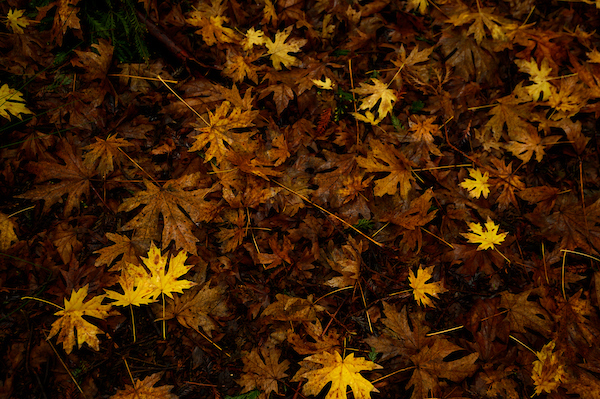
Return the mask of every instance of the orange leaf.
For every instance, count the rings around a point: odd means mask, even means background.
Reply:
[[[133,386],[128,385],[125,389],[119,391],[110,397],[110,399],[178,399],[177,395],[170,393],[171,389],[175,386],[169,385],[165,385],[158,387],[153,387],[160,379],[163,373],[155,373],[141,380],[136,379]]]

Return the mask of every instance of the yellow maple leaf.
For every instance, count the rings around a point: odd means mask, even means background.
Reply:
[[[330,78],[326,77],[324,81],[319,80],[315,79],[311,79],[311,80],[319,89],[326,90],[332,90],[334,89],[333,84]]]
[[[155,288],[151,283],[150,279],[146,278],[140,278],[126,272],[119,276],[118,282],[124,293],[122,294],[116,291],[110,290],[106,290],[106,298],[114,300],[113,305],[125,307],[126,306],[137,306],[149,304],[155,302],[157,299],[152,296],[154,292]]]
[[[253,49],[254,45],[264,45],[265,41],[264,32],[261,30],[255,30],[252,26],[246,33],[245,37],[241,43],[244,50],[249,51]]]
[[[163,294],[173,299],[173,292],[182,294],[184,289],[192,288],[196,283],[186,280],[177,280],[194,266],[184,265],[188,255],[183,251],[179,252],[175,257],[171,257],[169,261],[169,266],[167,271],[167,255],[163,256],[158,248],[152,243],[151,247],[148,253],[148,258],[142,258],[144,264],[150,271],[149,279],[153,289],[151,297],[156,297]]]
[[[389,89],[387,85],[377,78],[372,78],[371,81],[374,84],[361,83],[359,87],[352,90],[352,92],[368,97],[360,99],[361,103],[359,110],[369,110],[373,112],[374,108],[379,104],[377,108],[378,117],[371,124],[377,124],[392,111],[394,102],[397,101],[397,97],[392,89]],[[357,113],[353,113],[354,116],[358,118]]]
[[[14,222],[6,215],[0,212],[0,250],[4,251],[8,249],[12,244],[18,240],[17,236],[14,231],[15,227]]]
[[[533,362],[532,379],[535,385],[535,394],[538,395],[544,392],[549,393],[558,387],[566,375],[562,365],[560,363],[558,353],[553,352],[555,345],[555,341],[551,341],[545,345],[540,352],[536,352],[537,360]]]
[[[543,59],[540,67],[538,67],[537,61],[532,58],[529,62],[522,60],[515,60],[515,64],[519,67],[519,70],[530,75],[534,85],[527,86],[526,88],[534,101],[539,101],[537,100],[545,101],[551,96],[554,91],[554,87],[550,85],[549,80],[550,80],[549,75],[552,70],[547,59]]]
[[[498,234],[499,225],[497,225],[488,217],[487,221],[485,224],[485,232],[482,225],[477,223],[468,223],[471,233],[460,233],[471,243],[475,243],[480,244],[476,250],[496,249],[494,245],[500,245],[504,240],[508,233],[502,233]]]
[[[306,44],[307,40],[294,38],[289,40],[287,43],[285,42],[292,30],[293,26],[290,26],[283,31],[276,32],[275,39],[273,42],[268,38],[265,39],[265,43],[273,66],[276,70],[281,70],[283,65],[287,68],[298,64],[301,62],[295,57],[287,53],[299,52],[301,47]]]
[[[355,399],[369,399],[371,392],[379,392],[371,383],[359,373],[363,370],[371,370],[383,368],[379,365],[363,358],[355,358],[353,353],[342,359],[341,355],[337,351],[329,352],[325,351],[305,358],[301,363],[301,368],[294,377],[294,381],[305,377],[307,380],[303,387],[303,393],[307,395],[316,395],[331,381],[331,387],[325,399],[343,399],[347,398],[347,387],[350,386]],[[315,369],[318,365],[322,365],[321,368]]]
[[[482,195],[486,199],[490,191],[490,186],[488,182],[489,178],[489,174],[487,171],[482,174],[479,169],[470,169],[469,174],[472,179],[466,179],[458,185],[468,190],[469,196],[476,198],[478,198]]]
[[[33,114],[33,112],[26,108],[24,103],[23,94],[15,89],[9,88],[8,84],[4,84],[0,89],[0,116],[10,119],[9,113],[21,119],[22,119],[21,114]]]
[[[24,32],[23,28],[27,27],[30,23],[28,19],[24,15],[25,10],[21,10],[15,9],[17,10],[9,10],[7,16],[6,22],[6,26],[11,29],[14,33],[23,34]]]
[[[104,295],[95,296],[87,302],[83,302],[88,293],[88,284],[78,290],[73,290],[70,299],[64,299],[64,309],[54,313],[60,318],[53,323],[48,339],[59,333],[57,340],[62,344],[67,354],[70,354],[75,344],[75,331],[77,334],[77,339],[78,349],[84,342],[97,351],[99,350],[99,340],[97,335],[104,333],[99,328],[84,319],[83,316],[89,316],[102,319],[108,316],[111,305],[101,305]]]
[[[431,266],[424,269],[420,267],[418,268],[416,276],[412,270],[409,271],[409,284],[413,291],[414,298],[420,305],[427,306],[434,306],[432,301],[427,295],[437,298],[439,293],[442,293],[448,291],[443,287],[442,282],[437,282],[427,283],[427,281],[431,279],[434,266]]]
[[[206,15],[201,11],[192,11],[186,21],[190,25],[201,28],[194,33],[200,34],[207,45],[212,46],[218,43],[220,44],[237,42],[241,38],[234,30],[222,25],[226,23],[230,21],[227,17],[220,15]]]

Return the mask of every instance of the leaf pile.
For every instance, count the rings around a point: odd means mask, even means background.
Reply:
[[[271,0],[149,1],[13,0],[0,4],[4,30],[0,40],[0,302],[0,397],[173,398],[379,397],[419,399],[433,397],[517,398],[534,396],[600,398],[600,301],[600,166],[597,119],[600,114],[600,10],[593,1],[490,0],[396,1]]]

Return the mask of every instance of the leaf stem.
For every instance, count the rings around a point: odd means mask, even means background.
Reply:
[[[22,300],[29,299],[35,300],[41,302],[51,305],[52,305],[64,311],[65,309],[59,305],[56,304],[46,300],[34,297],[25,296],[21,298]]]

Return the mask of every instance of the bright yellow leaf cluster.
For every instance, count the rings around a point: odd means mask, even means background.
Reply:
[[[508,233],[498,233],[499,225],[497,225],[488,217],[487,221],[485,224],[485,231],[483,225],[475,223],[468,223],[471,233],[460,233],[471,243],[480,244],[476,250],[480,250],[495,249],[495,245],[500,245],[505,239]]]
[[[538,395],[544,392],[549,393],[558,387],[566,374],[558,358],[558,354],[553,352],[555,345],[555,341],[551,341],[545,345],[540,352],[536,352],[538,360],[533,362],[532,378],[535,385],[535,394]]]
[[[163,256],[158,248],[153,243],[148,253],[148,258],[143,258],[143,262],[150,272],[149,274],[142,266],[130,264],[119,279],[119,283],[124,291],[124,295],[114,291],[107,290],[107,298],[116,300],[115,305],[122,306],[134,305],[137,306],[151,303],[156,301],[161,294],[167,295],[168,297],[173,298],[172,292],[181,293],[185,290],[197,284],[187,280],[178,280],[179,277],[187,273],[192,266],[185,265],[185,261],[187,257],[186,253],[182,251],[176,256],[171,258],[169,262],[169,266],[167,271],[167,255]]]
[[[468,190],[470,197],[479,198],[482,194],[484,198],[487,198],[490,191],[490,185],[488,184],[489,176],[488,172],[481,173],[480,169],[470,169],[469,172],[471,179],[466,179],[460,183],[460,186]]]
[[[431,266],[424,269],[420,267],[418,268],[416,276],[411,269],[409,273],[409,284],[412,289],[415,300],[422,306],[434,306],[430,296],[437,298],[439,293],[442,293],[447,291],[443,286],[442,282],[436,282],[428,283],[426,282],[432,278],[433,266]]]

